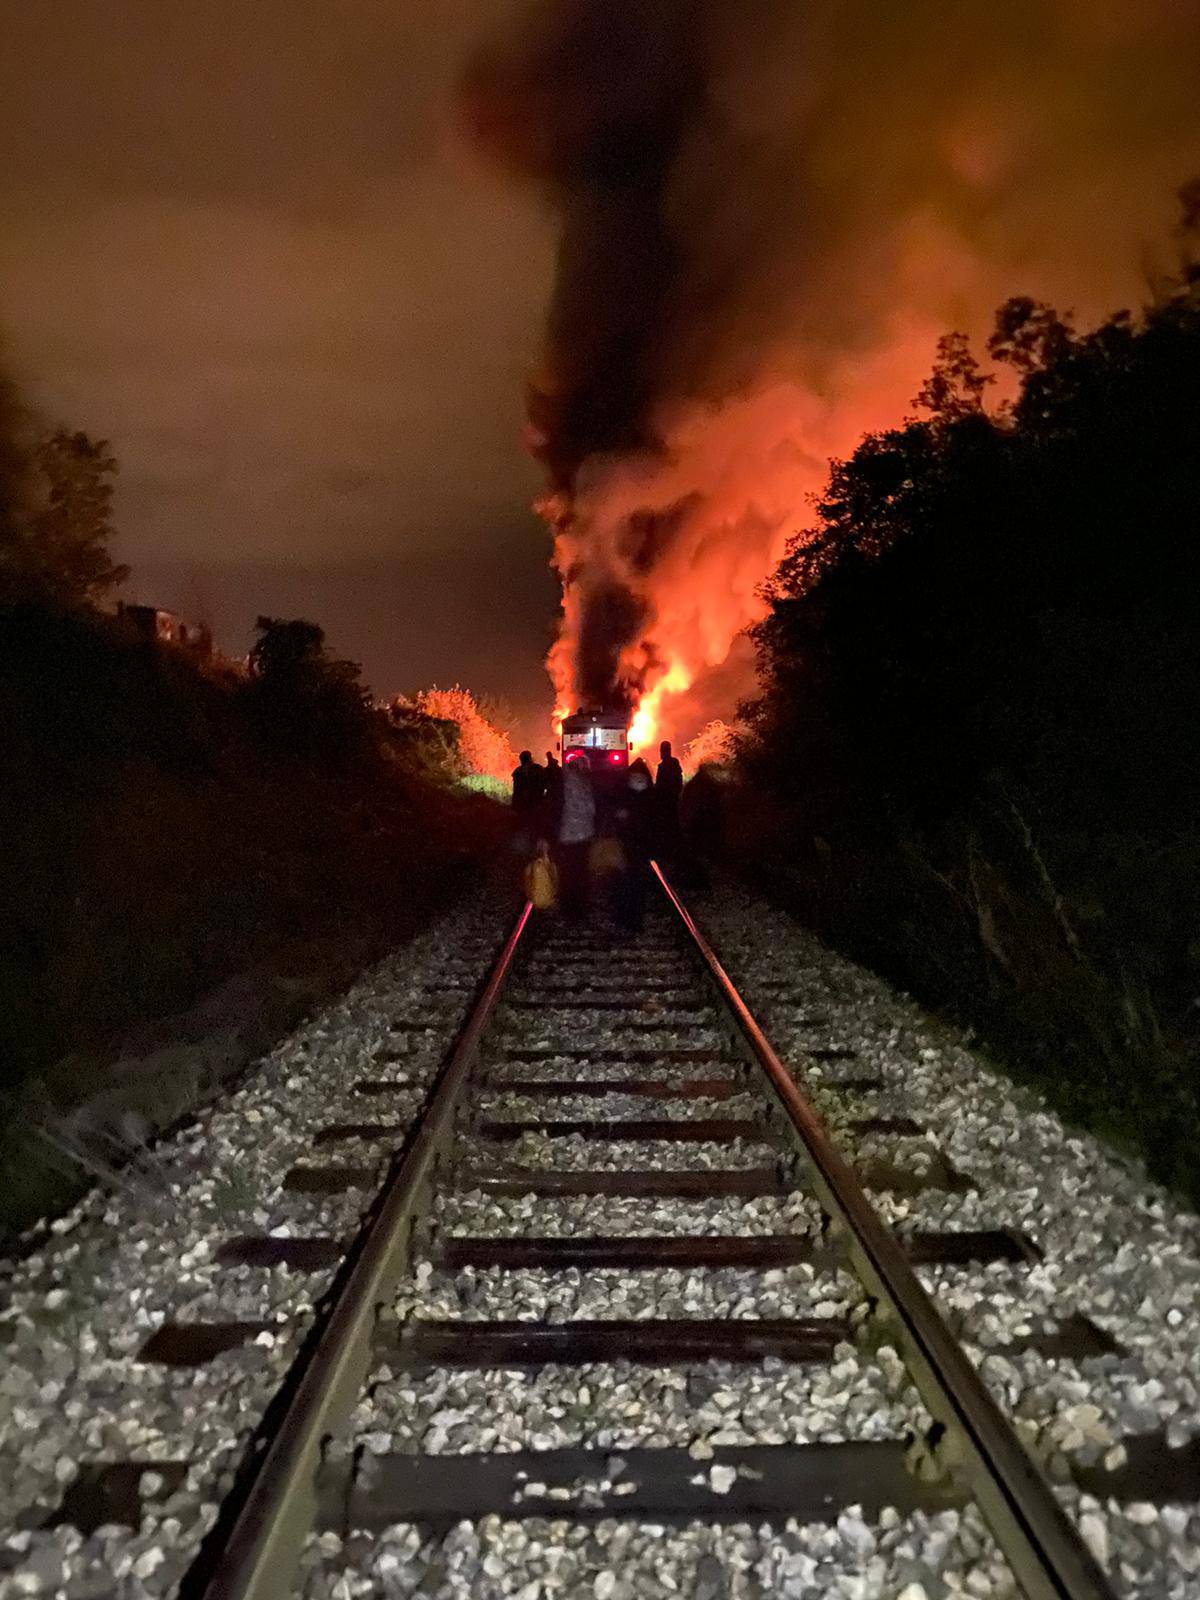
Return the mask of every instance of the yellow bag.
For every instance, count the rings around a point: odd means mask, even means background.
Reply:
[[[615,837],[601,836],[594,841],[589,852],[589,868],[594,878],[614,875],[623,871],[625,866],[625,856],[620,842]]]
[[[527,896],[536,910],[543,911],[552,909],[557,901],[558,889],[558,872],[545,849],[529,863],[524,872],[524,885]]]

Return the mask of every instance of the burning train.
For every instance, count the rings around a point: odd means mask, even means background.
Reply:
[[[587,763],[594,781],[602,785],[612,783],[627,770],[630,758],[629,717],[625,711],[578,711],[564,719],[561,728],[561,746],[564,765],[579,762]]]

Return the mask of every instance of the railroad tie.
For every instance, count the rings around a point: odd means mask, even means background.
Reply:
[[[524,908],[487,972],[456,962],[440,983],[421,983],[390,1027],[389,1060],[423,1049],[430,1028],[456,1029],[438,1071],[416,1085],[365,1059],[352,1092],[375,1103],[315,1131],[316,1152],[362,1144],[341,1162],[299,1161],[282,1177],[290,1207],[360,1190],[364,1222],[354,1242],[327,1235],[230,1237],[217,1252],[222,1267],[336,1273],[311,1333],[297,1324],[298,1363],[256,1440],[187,1590],[199,1600],[264,1600],[287,1589],[310,1532],[366,1533],[413,1521],[438,1534],[466,1518],[634,1519],[657,1522],[834,1521],[846,1509],[932,1512],[976,1497],[1014,1569],[1033,1594],[1105,1600],[1106,1584],[912,1272],[913,1266],[995,1264],[1018,1274],[1041,1259],[1035,1243],[1014,1229],[887,1229],[866,1190],[970,1187],[930,1142],[917,1169],[874,1155],[855,1168],[837,1151],[803,1091],[804,1074],[847,1096],[886,1088],[883,1076],[849,1066],[839,1081],[822,1069],[858,1058],[817,1008],[836,1009],[838,996],[786,971],[760,987],[772,1006],[804,1009],[796,1028],[827,1029],[784,1066],[665,875],[655,866],[657,910],[640,940],[618,942],[603,929],[564,929]],[[370,1430],[372,1398],[392,1384],[455,1371],[536,1373],[587,1367],[697,1368],[829,1363],[853,1336],[854,1273],[862,1277],[856,1304],[881,1301],[930,1406],[962,1443],[963,1475],[927,1483],[911,1470],[909,1438],[733,1445],[698,1435],[681,1448],[579,1446],[456,1453],[388,1451],[386,1406]],[[636,1274],[613,1309],[659,1311],[653,1273],[737,1273],[737,1304],[769,1273],[787,1292],[769,1303],[770,1315],[598,1317],[590,1273]],[[148,1335],[139,1359],[173,1367],[236,1361],[238,1348],[281,1330],[267,1321],[166,1322]],[[1101,1330],[1077,1315],[1030,1337],[1068,1360],[1111,1353]],[[852,1136],[924,1140],[920,1124],[887,1106],[849,1118]],[[709,1113],[703,1102],[735,1101],[742,1115],[603,1115],[612,1096]],[[523,1195],[563,1201],[560,1233],[504,1233],[506,1227],[538,1226],[547,1208],[496,1204]],[[564,1164],[553,1170],[519,1164],[524,1139],[560,1141]],[[111,1484],[94,1479],[94,1502],[111,1506],[144,1469],[127,1461]],[[540,1303],[542,1275],[572,1274],[565,1313],[556,1297]],[[815,1273],[838,1273],[838,1296],[804,1298]],[[410,1126],[386,1099],[416,1090],[421,1107]],[[697,1166],[703,1143],[753,1165]],[[683,1214],[614,1206],[608,1201],[679,1201]],[[447,1290],[471,1309],[447,1318]],[[426,1021],[423,997],[451,1004]],[[641,1143],[641,1165],[618,1161]],[[586,1416],[571,1437],[590,1438]],[[485,961],[482,938],[467,952]]]

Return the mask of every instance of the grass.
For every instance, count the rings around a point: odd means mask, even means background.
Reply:
[[[486,796],[499,802],[507,803],[511,795],[511,782],[499,779],[483,774],[471,774],[459,780],[459,787],[466,793]]]
[[[215,1179],[212,1194],[212,1204],[218,1216],[227,1224],[243,1221],[248,1213],[258,1205],[263,1197],[261,1181],[257,1177],[240,1168],[235,1168]]]

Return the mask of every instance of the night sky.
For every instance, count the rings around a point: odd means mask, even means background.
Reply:
[[[1191,0],[917,0],[898,11],[892,0],[626,0],[618,13],[593,0],[223,0],[24,0],[9,7],[0,65],[0,326],[12,375],[47,417],[110,439],[120,462],[118,558],[133,565],[130,593],[211,623],[226,649],[245,650],[256,613],[312,616],[381,694],[456,681],[508,700],[533,738],[551,703],[542,663],[559,605],[547,531],[528,507],[547,480],[520,449],[530,378],[549,481],[563,499],[559,559],[569,582],[566,657],[580,655],[598,601],[633,619],[605,648],[637,657],[647,689],[674,669],[699,719],[730,710],[750,675],[729,686],[739,631],[757,612],[756,590],[821,484],[829,455],[849,451],[865,429],[898,421],[929,367],[937,335],[958,326],[979,340],[1005,296],[1027,291],[1089,320],[1140,299],[1168,257],[1175,188],[1200,171],[1200,23]]]
[[[32,0],[9,10],[0,69],[0,322],[8,364],[27,395],[50,417],[110,438],[120,461],[118,555],[134,567],[129,593],[209,620],[228,649],[244,650],[255,613],[308,614],[325,625],[333,647],[364,662],[371,686],[383,693],[458,678],[523,710],[549,707],[542,659],[557,601],[545,532],[528,508],[539,477],[519,448],[525,374],[534,360],[551,269],[551,225],[531,198],[512,194],[473,161],[452,132],[455,75],[478,36],[511,9],[495,0],[369,0],[336,6],[316,0],[217,0],[166,6],[161,0]]]

